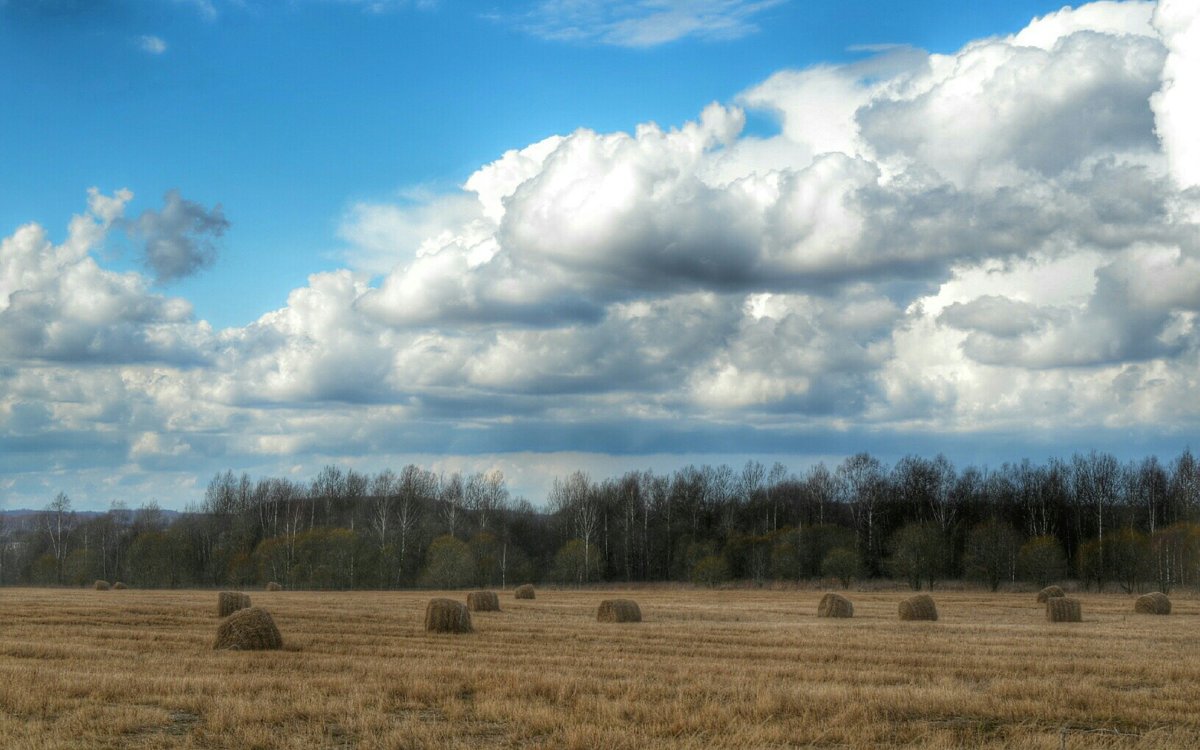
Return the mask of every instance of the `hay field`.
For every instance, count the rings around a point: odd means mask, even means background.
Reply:
[[[1171,616],[1134,615],[1132,596],[1082,594],[1084,623],[1048,624],[1033,594],[936,593],[939,622],[899,622],[896,607],[906,592],[852,593],[854,619],[816,618],[820,591],[717,591],[666,589],[577,592],[539,588],[534,601],[501,594],[502,612],[473,612],[474,634],[429,636],[422,628],[425,603],[434,595],[465,600],[465,592],[371,593],[250,592],[254,604],[269,609],[284,636],[285,650],[276,652],[213,652],[216,592],[175,592],[0,589],[0,748],[404,748],[513,747],[543,748],[882,747],[1200,747],[1200,598],[1176,595]],[[640,604],[644,623],[596,623],[596,605],[604,598],[632,598]]]

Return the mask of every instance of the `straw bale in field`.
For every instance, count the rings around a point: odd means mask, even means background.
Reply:
[[[1044,588],[1037,593],[1037,603],[1044,603],[1051,598],[1064,597],[1065,593],[1062,588],[1056,585],[1052,585]]]
[[[106,591],[111,588],[110,584],[106,581],[102,580],[96,580],[93,585],[94,590]]]
[[[1137,598],[1135,602],[1135,611],[1139,613],[1161,615],[1169,615],[1171,612],[1171,603],[1169,598],[1164,594],[1160,592],[1154,592],[1143,595]]]
[[[282,648],[282,637],[271,616],[267,611],[259,607],[250,607],[237,610],[223,620],[218,627],[214,649],[239,650],[277,650]]]
[[[456,633],[467,633],[472,631],[471,617],[467,606],[460,602],[444,598],[436,598],[429,601],[425,614],[425,630],[433,632]]]
[[[640,609],[637,603],[631,600],[619,599],[601,601],[596,619],[600,622],[638,622],[642,620]]]
[[[818,617],[847,618],[853,618],[853,604],[849,599],[842,595],[830,592],[825,594],[820,601],[817,613]]]
[[[535,599],[535,590],[532,584],[524,584],[516,588],[514,592],[514,598],[519,599]]]
[[[239,610],[251,607],[250,597],[247,594],[239,592],[220,592],[218,598],[218,617],[225,617]]]
[[[271,581],[266,584],[265,589],[267,591],[271,591],[273,592],[282,590],[282,586],[277,582]]]
[[[906,621],[928,620],[935,622],[938,618],[938,613],[933,598],[928,595],[922,594],[910,597],[900,602],[899,607],[899,619]]]
[[[498,595],[494,592],[488,591],[477,591],[475,592],[470,592],[467,597],[467,606],[472,611],[479,611],[483,612],[492,611],[500,611],[500,607]]]
[[[1063,596],[1065,597],[1051,597],[1046,602],[1046,609],[1047,619],[1051,622],[1082,622],[1081,605],[1079,600]]]
[[[115,590],[122,590],[127,589],[127,585],[122,582],[118,581],[118,582],[113,583],[112,588]]]

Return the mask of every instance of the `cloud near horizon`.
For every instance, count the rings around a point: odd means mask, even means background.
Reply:
[[[121,456],[127,475],[160,470],[178,479],[194,466],[283,465],[417,453],[460,455],[569,450],[623,454],[740,452],[729,447],[762,444],[809,454],[848,435],[911,444],[1011,433],[1042,445],[1048,435],[1193,434],[1199,419],[1200,328],[1200,156],[1183,135],[1195,120],[1199,20],[1178,0],[1159,3],[1098,3],[1047,15],[1012,37],[981,39],[948,56],[893,49],[866,63],[780,71],[728,104],[715,103],[678,128],[645,123],[629,134],[582,129],[509,151],[470,174],[459,193],[351,205],[340,228],[352,267],[313,275],[282,307],[245,326],[217,331],[194,319],[187,301],[154,294],[142,275],[106,272],[91,255],[122,219],[129,192],[92,196],[59,247],[33,224],[2,240],[0,279],[0,440],[43,443],[50,465],[85,456]],[[166,280],[202,265],[196,245],[171,245],[189,230],[219,236],[227,222],[178,196],[133,222],[174,249],[150,267]],[[780,132],[766,137],[744,133],[746,108],[775,114]]]

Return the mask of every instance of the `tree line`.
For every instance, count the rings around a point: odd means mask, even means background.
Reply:
[[[555,480],[542,508],[511,495],[501,473],[437,473],[414,465],[370,475],[329,465],[308,482],[220,473],[210,480],[202,500],[171,519],[152,503],[133,510],[121,505],[87,518],[73,511],[71,499],[61,492],[35,515],[0,521],[0,584],[82,585],[101,578],[146,587],[249,586],[275,581],[289,587],[318,589],[509,586],[529,581],[580,584],[592,582],[683,581],[714,585],[730,580],[834,580],[846,585],[868,578],[896,578],[918,589],[946,579],[969,578],[995,587],[1020,581],[1040,584],[1071,577],[1090,587],[1118,586],[1127,591],[1195,585],[1200,578],[1200,464],[1187,449],[1166,463],[1153,456],[1124,463],[1103,452],[985,467],[956,468],[946,457],[907,456],[890,466],[864,452],[831,466],[819,463],[798,474],[779,463],[685,467],[669,474],[638,470],[598,481],[579,471]]]

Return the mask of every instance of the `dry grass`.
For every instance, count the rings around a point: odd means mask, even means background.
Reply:
[[[1153,592],[1138,597],[1135,602],[1135,611],[1139,613],[1159,615],[1169,615],[1171,612],[1171,601],[1166,595],[1160,592]]]
[[[254,650],[278,650],[283,648],[282,637],[270,614],[260,607],[251,607],[236,611],[223,620],[219,625],[213,648],[219,650],[249,651]]]
[[[611,623],[642,622],[642,617],[639,606],[635,601],[624,599],[601,600],[597,614],[597,621]]]
[[[278,583],[273,581],[269,582],[265,585],[265,590],[269,592],[273,592],[282,591],[282,586]]]
[[[517,587],[514,591],[514,598],[531,600],[536,598],[535,589],[532,584],[524,584]]]
[[[251,603],[250,598],[247,594],[239,592],[220,592],[218,595],[218,601],[217,612],[218,616],[223,618],[228,616],[239,610],[251,607]]]
[[[1082,622],[1082,605],[1078,599],[1066,597],[1052,597],[1046,600],[1046,619],[1051,622],[1062,622],[1075,623]]]
[[[459,601],[447,598],[434,598],[426,605],[424,625],[426,631],[437,633],[456,633],[463,634],[473,632],[473,627],[468,607]]]
[[[485,612],[500,611],[500,607],[498,595],[494,592],[490,591],[476,591],[468,594],[467,599],[467,606],[470,611],[481,612]]]
[[[539,590],[537,599],[477,622],[475,633],[451,638],[424,632],[422,618],[429,593],[279,593],[271,598],[271,615],[287,637],[284,651],[212,652],[212,592],[128,591],[120,598],[88,590],[0,589],[0,747],[24,750],[187,748],[592,748],[986,747],[1001,748],[1182,748],[1200,746],[1200,598],[1177,590],[1172,617],[1136,616],[1130,596],[1081,594],[1088,620],[1066,628],[1048,623],[1027,593],[938,592],[939,622],[897,623],[898,592],[855,592],[855,618],[835,621],[814,616],[820,592],[645,589],[635,595],[654,615],[636,628],[617,628],[594,621],[598,602],[631,592]]]
[[[847,618],[853,617],[853,604],[849,599],[842,595],[830,592],[825,594],[821,599],[818,605],[817,613],[818,617]]]
[[[93,584],[93,589],[99,591],[105,591],[110,590],[111,586],[107,581],[103,580],[96,580]]]
[[[920,594],[906,598],[899,602],[898,607],[899,619],[903,621],[936,621],[940,618],[935,602],[932,597],[926,594]]]
[[[1037,595],[1037,603],[1045,603],[1048,599],[1053,598],[1064,597],[1065,593],[1063,589],[1056,585],[1051,585],[1040,590]]]

